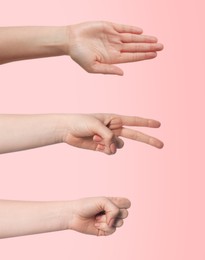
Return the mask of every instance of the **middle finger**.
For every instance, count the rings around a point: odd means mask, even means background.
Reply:
[[[122,52],[152,52],[159,51],[163,49],[163,45],[159,43],[145,43],[147,44],[143,43],[125,43],[127,44],[123,44],[121,51]]]
[[[121,35],[120,38],[123,43],[157,43],[158,39],[156,37],[147,35],[143,35],[129,34],[125,33]]]
[[[163,142],[156,138],[143,133],[138,131],[126,128],[122,128],[122,129],[115,130],[113,131],[116,135],[121,136],[125,138],[137,141],[143,142],[150,145],[155,147],[158,148],[162,148],[163,146]]]

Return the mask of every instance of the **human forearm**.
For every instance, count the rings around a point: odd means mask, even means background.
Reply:
[[[112,22],[98,21],[56,27],[48,26],[42,26],[34,27],[30,26],[24,27],[4,27],[0,28],[0,64],[18,60],[38,58],[64,55],[68,55],[83,68],[88,72],[93,73],[97,73],[123,75],[123,70],[113,64],[115,64],[145,60],[155,58],[157,52],[163,50],[163,45],[157,42],[157,38],[152,36],[142,35],[142,29],[132,26],[110,23]]]
[[[124,143],[121,137],[137,141],[143,142],[158,148],[162,148],[163,144],[160,140],[133,129],[124,127],[126,126],[137,127],[145,127],[158,128],[161,123],[155,120],[131,116],[126,116],[111,114],[47,114],[45,115],[0,115],[0,153],[6,153],[35,148],[59,143],[63,142],[76,147],[81,148],[104,152],[107,154],[113,154],[120,148],[122,148]]]
[[[46,115],[0,115],[0,153],[6,153],[18,151],[28,149],[40,147],[53,144],[60,143],[62,134],[59,125],[60,115],[50,114]]]
[[[65,55],[66,51],[66,45],[68,41],[67,38],[67,31],[66,27],[59,27],[44,26],[35,27],[29,26],[27,27],[4,27],[0,28],[0,64],[1,64],[13,61],[28,59],[41,58],[45,57]]]
[[[128,209],[130,206],[130,202],[127,198],[113,197],[112,198],[106,197],[95,197],[93,198],[88,198],[70,201],[52,202],[32,202],[0,200],[0,238],[5,238],[43,233],[64,230],[72,230],[90,235],[105,236],[113,234],[117,229],[123,225],[124,220],[128,215]]]
[[[68,228],[68,223],[69,215],[67,209],[69,206],[69,202],[38,202],[8,201],[4,200],[0,202],[0,238],[4,238],[34,234],[65,230]]]

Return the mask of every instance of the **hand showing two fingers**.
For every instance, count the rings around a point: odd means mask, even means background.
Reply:
[[[67,121],[69,122],[69,126],[67,126],[63,140],[65,142],[76,147],[98,151],[102,152],[106,154],[114,154],[118,149],[123,148],[124,142],[121,138],[125,138],[141,142],[148,144],[157,148],[162,148],[163,144],[160,140],[156,138],[143,133],[134,129],[128,128],[125,126],[136,127],[147,127],[156,128],[160,127],[160,123],[157,121],[152,119],[148,119],[132,116],[126,116],[111,114],[84,114],[80,115],[71,115]]]

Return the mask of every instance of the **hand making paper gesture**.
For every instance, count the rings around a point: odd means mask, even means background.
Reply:
[[[142,35],[142,29],[133,26],[117,24],[109,22],[98,21],[96,22],[87,22],[79,24],[58,27],[44,26],[32,27],[34,26],[20,27],[0,27],[0,64],[19,60],[39,58],[54,56],[68,55],[89,73],[97,73],[123,75],[123,71],[118,67],[113,64],[132,62],[155,58],[157,55],[157,51],[163,50],[163,45],[157,42],[157,37]]]
[[[71,57],[74,60],[87,71],[93,73],[114,74],[119,75],[123,75],[123,71],[118,67],[112,64],[132,62],[155,58],[157,55],[157,51],[163,50],[163,45],[157,42],[157,37],[142,35],[142,29],[137,27],[126,25],[116,24],[109,22],[88,22],[86,23],[79,24],[68,27],[69,43],[68,50]]]

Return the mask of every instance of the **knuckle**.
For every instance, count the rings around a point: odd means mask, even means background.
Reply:
[[[111,131],[107,134],[107,138],[110,140],[112,140],[114,137],[113,131],[112,133]]]

